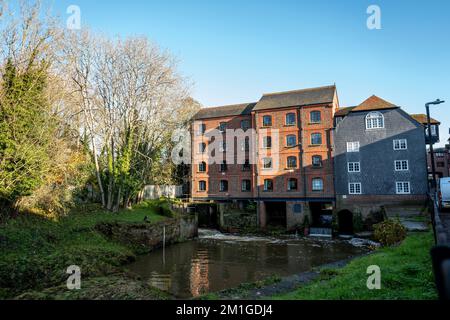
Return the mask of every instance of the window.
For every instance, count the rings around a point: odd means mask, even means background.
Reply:
[[[227,150],[227,146],[226,142],[222,142],[220,147],[219,150],[221,152],[226,152]]]
[[[250,161],[249,160],[245,160],[245,162],[242,166],[242,171],[250,171],[251,169]]]
[[[362,194],[362,192],[361,183],[349,183],[349,194],[353,195],[358,194]]]
[[[264,158],[263,161],[263,168],[266,169],[271,169],[272,167],[272,158]]]
[[[206,143],[199,143],[199,153],[205,153],[206,151]]]
[[[226,172],[228,168],[227,167],[227,162],[224,160],[220,165],[220,172]]]
[[[199,172],[206,172],[206,162],[201,162],[199,165],[198,170],[199,168]]]
[[[250,127],[250,120],[242,120],[241,123],[241,129],[245,131],[249,129]]]
[[[295,135],[288,135],[286,138],[286,143],[287,147],[295,147],[297,145],[297,141],[295,140],[297,140]]]
[[[220,183],[220,192],[227,192],[228,190],[228,181],[226,180],[221,180]]]
[[[288,179],[288,183],[287,190],[289,191],[293,191],[298,189],[298,180],[294,178],[290,178]]]
[[[297,157],[293,156],[291,156],[287,158],[287,168],[291,169],[296,168],[297,168]]]
[[[227,128],[227,123],[225,122],[221,122],[219,125],[219,129],[221,132],[225,132]]]
[[[370,112],[366,117],[366,129],[377,129],[384,128],[384,116],[379,112]]]
[[[314,178],[312,181],[312,190],[315,191],[323,191],[324,189],[323,183],[323,179],[321,178]]]
[[[397,140],[393,140],[394,151],[395,150],[406,150],[407,148],[407,139],[395,139]]]
[[[410,194],[410,182],[396,182],[396,193],[399,194]]]
[[[347,142],[347,152],[359,152],[360,146],[360,145],[359,141],[355,142]]]
[[[295,113],[288,113],[286,116],[286,125],[289,126],[294,126],[296,123],[296,117]]]
[[[272,126],[272,117],[270,116],[264,116],[263,119],[263,125],[264,127],[268,127]]]
[[[445,163],[443,162],[437,162],[437,167],[441,168],[445,167]]]
[[[409,165],[408,160],[396,160],[395,163],[395,171],[408,171],[409,169]]]
[[[314,145],[321,145],[322,143],[322,134],[320,133],[313,133],[311,136],[311,144]]]
[[[241,187],[242,192],[250,192],[251,190],[251,181],[249,180],[242,180]]]
[[[206,191],[206,181],[199,181],[199,191]]]
[[[321,121],[321,112],[319,111],[312,111],[310,114],[310,122],[313,123],[320,123]]]
[[[322,166],[322,157],[318,155],[316,155],[312,157],[312,166],[315,168],[321,168]]]
[[[263,148],[270,149],[272,146],[272,138],[269,136],[265,136],[267,137],[263,137]]]
[[[198,126],[198,130],[197,135],[204,135],[206,132],[206,124],[199,124]]]
[[[273,180],[269,179],[265,179],[264,182],[264,191],[269,192],[273,191]]]
[[[349,162],[348,165],[348,172],[360,172],[360,162]]]

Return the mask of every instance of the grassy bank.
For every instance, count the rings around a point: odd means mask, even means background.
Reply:
[[[359,299],[363,300],[376,299],[437,299],[435,288],[430,255],[430,250],[433,245],[433,237],[431,233],[410,234],[400,246],[383,248],[373,254],[355,259],[342,269],[322,269],[320,278],[307,285],[289,293],[273,297],[274,299],[291,300],[309,300],[328,299],[332,300],[345,299]],[[369,290],[366,285],[368,277],[367,268],[372,265],[378,265],[381,270],[381,290]]]
[[[112,241],[96,231],[95,226],[104,222],[135,223],[143,223],[146,216],[149,223],[157,222],[167,218],[163,214],[168,213],[149,202],[140,205],[131,210],[125,210],[118,213],[106,212],[100,209],[88,210],[72,213],[66,217],[51,220],[44,217],[29,214],[25,214],[0,226],[0,298],[11,298],[29,290],[42,290],[49,287],[58,286],[65,283],[67,279],[66,268],[71,265],[76,265],[81,267],[83,278],[100,277],[120,271],[120,266],[136,257],[133,249],[122,244]]]

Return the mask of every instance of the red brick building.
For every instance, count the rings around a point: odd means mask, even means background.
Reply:
[[[257,217],[259,226],[263,228],[269,225],[281,225],[291,229],[302,224],[306,215],[310,217],[310,222],[318,224],[321,215],[330,213],[334,198],[333,164],[332,157],[332,134],[334,113],[340,107],[335,86],[323,87],[268,94],[263,95],[259,102],[212,108],[204,108],[194,117],[192,125],[192,197],[194,201],[213,201],[219,203],[227,203],[231,202],[244,204],[251,200],[257,202]],[[235,129],[241,134],[237,138]]]

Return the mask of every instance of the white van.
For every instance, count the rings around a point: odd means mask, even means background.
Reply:
[[[443,208],[450,208],[450,178],[441,178],[439,182],[440,185],[439,192],[440,207]]]

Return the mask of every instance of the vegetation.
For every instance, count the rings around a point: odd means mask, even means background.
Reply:
[[[378,224],[374,225],[374,239],[379,242],[384,246],[388,246],[396,244],[404,240],[406,236],[407,232],[405,227],[398,220],[388,219]]]
[[[274,297],[274,299],[293,300],[321,300],[359,299],[363,300],[376,299],[437,299],[429,251],[433,244],[433,237],[431,233],[418,233],[410,235],[400,246],[379,249],[376,253],[355,259],[342,269],[324,270],[319,279],[292,292]],[[369,290],[366,285],[368,276],[366,272],[368,267],[377,264],[381,269],[381,290]]]
[[[143,223],[145,218],[148,222],[156,222],[165,219],[155,208],[161,203],[146,202],[130,210],[123,210],[118,213],[110,213],[96,206],[81,212],[72,212],[68,216],[55,219],[51,219],[31,214],[24,214],[0,226],[0,288],[0,298],[10,298],[28,290],[41,290],[48,287],[62,285],[67,279],[66,268],[71,265],[77,265],[81,267],[84,277],[97,277],[117,272],[122,264],[132,260],[135,255],[131,247],[128,247],[121,243],[116,243],[97,232],[95,226],[105,222],[136,223]]]

